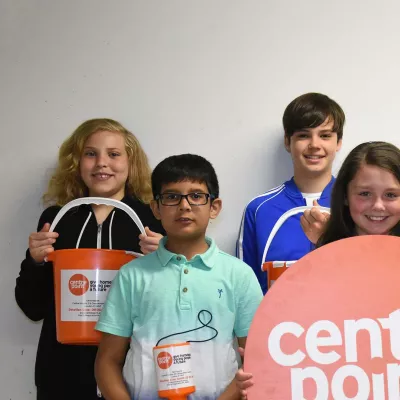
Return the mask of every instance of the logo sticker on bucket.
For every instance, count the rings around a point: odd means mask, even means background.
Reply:
[[[115,276],[118,271],[114,270],[61,270],[61,321],[74,321],[78,322],[87,321],[96,322],[99,316],[106,299],[108,291]]]
[[[167,352],[162,352],[158,354],[157,359],[158,366],[162,369],[168,369],[172,364],[173,360],[171,354]]]
[[[76,296],[81,296],[87,292],[89,288],[89,281],[84,274],[75,274],[70,278],[69,283],[69,289],[72,294]]]

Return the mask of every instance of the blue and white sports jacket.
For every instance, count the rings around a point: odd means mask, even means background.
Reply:
[[[300,224],[301,213],[290,217],[281,227],[273,239],[265,257],[263,258],[264,251],[273,226],[284,213],[294,208],[306,205],[306,201],[292,178],[281,185],[253,199],[246,207],[243,216],[236,251],[239,258],[252,267],[259,281],[264,294],[267,290],[267,275],[261,269],[262,264],[267,261],[296,261],[312,250],[314,245],[306,238]],[[330,200],[331,192],[335,178],[333,177],[324,190],[318,202],[321,206],[330,207]]]

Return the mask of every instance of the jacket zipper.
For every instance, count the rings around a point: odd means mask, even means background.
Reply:
[[[99,249],[101,248],[101,244],[102,228],[102,224],[100,224],[98,225],[97,236],[97,248]]]

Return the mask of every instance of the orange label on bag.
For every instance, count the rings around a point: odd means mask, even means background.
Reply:
[[[330,244],[312,252],[290,267],[274,284],[268,292],[256,313],[246,344],[245,369],[253,374],[255,385],[248,390],[250,400],[267,399],[318,400],[338,399],[376,400],[380,399],[399,400],[400,393],[400,238],[387,236],[363,236],[343,240]]]

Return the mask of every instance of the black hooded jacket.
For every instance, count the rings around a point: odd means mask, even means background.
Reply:
[[[16,283],[15,294],[17,303],[26,316],[34,321],[44,320],[38,345],[35,369],[35,382],[38,389],[38,400],[62,400],[66,399],[83,400],[98,400],[94,371],[94,363],[97,350],[97,346],[64,345],[57,342],[56,337],[55,304],[52,262],[47,262],[38,266],[31,257],[28,249],[26,253],[26,258],[22,261],[20,273]],[[55,250],[75,248],[80,235],[79,248],[110,248],[109,238],[111,237],[113,249],[127,250],[140,252],[139,241],[138,237],[140,232],[136,225],[126,213],[118,209],[114,209],[102,224],[98,225],[92,209],[90,205],[82,205],[68,211],[56,226],[55,231],[60,234],[54,245]],[[126,196],[122,201],[131,207],[138,215],[144,226],[148,226],[153,231],[164,234],[161,224],[155,219],[149,206],[130,196]],[[61,207],[53,206],[46,209],[39,218],[38,231],[42,229],[43,225],[47,222],[51,224]]]

